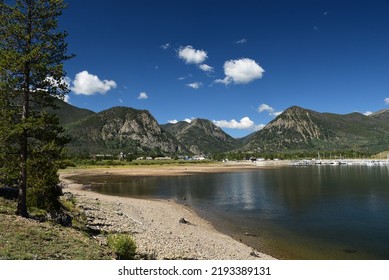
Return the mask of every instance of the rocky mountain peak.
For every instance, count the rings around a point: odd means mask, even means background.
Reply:
[[[274,120],[266,126],[263,130],[265,131],[269,131],[269,133],[275,133],[284,137],[288,137],[289,141],[302,142],[306,142],[316,138],[320,138],[323,134],[319,126],[316,121],[317,120],[315,112],[295,106],[286,110]]]
[[[190,151],[195,154],[204,154],[216,152],[221,152],[230,150],[237,147],[238,143],[236,140],[227,134],[220,128],[215,125],[211,121],[204,119],[196,118],[198,119],[194,119],[189,123],[185,123],[180,122],[173,124],[163,125],[164,130],[165,129],[175,136],[180,142],[184,143],[188,146]]]
[[[321,150],[325,149],[330,150],[348,149],[350,150],[368,146],[375,149],[385,149],[389,142],[389,126],[385,125],[382,121],[377,121],[372,118],[359,113],[353,113],[345,115],[326,113],[321,113],[295,106],[286,110],[267,125],[260,131],[249,137],[248,141],[243,148],[243,150],[250,151],[275,151],[298,150]],[[385,112],[376,116],[385,116]]]
[[[172,135],[163,131],[154,117],[146,110],[140,110],[124,107],[114,107],[101,112],[80,121],[74,125],[70,126],[68,130],[74,138],[74,143],[81,147],[89,153],[103,153],[107,151],[114,153],[122,152],[131,153],[146,151],[153,151],[156,153],[173,153],[186,150]],[[71,145],[75,151],[79,148],[75,145]]]

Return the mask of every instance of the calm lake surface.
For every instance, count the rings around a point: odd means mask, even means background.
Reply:
[[[389,259],[389,166],[324,166],[284,167],[232,173],[210,174],[199,174],[187,176],[157,177],[135,177],[100,175],[102,176],[72,178],[79,182],[92,184],[95,191],[111,195],[161,199],[173,199],[192,208],[201,216],[209,220],[220,230],[238,239],[261,251],[282,259]]]

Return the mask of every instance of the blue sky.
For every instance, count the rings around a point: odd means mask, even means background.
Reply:
[[[389,108],[389,0],[309,0],[275,0],[203,1],[113,0],[109,1],[69,0],[69,5],[60,19],[60,27],[68,32],[69,51],[77,56],[64,64],[72,90],[69,96],[69,102],[76,106],[90,109],[97,112],[115,106],[124,106],[149,110],[160,124],[194,118],[205,118],[213,121],[234,137],[244,136],[261,128],[286,108],[295,105],[321,112],[330,112],[344,114],[356,111],[363,113]]]

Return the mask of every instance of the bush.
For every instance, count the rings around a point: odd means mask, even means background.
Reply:
[[[28,207],[29,207],[47,210],[49,212],[56,211],[61,208],[61,204],[59,198],[62,194],[62,189],[60,185],[44,185],[38,186],[31,187],[27,189],[27,203]]]
[[[134,241],[130,235],[126,234],[112,234],[108,236],[108,245],[115,253],[118,257],[118,259],[125,260],[129,260],[134,259],[134,258],[136,254],[136,245]]]

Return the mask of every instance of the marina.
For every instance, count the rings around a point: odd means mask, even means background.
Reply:
[[[303,160],[291,161],[289,165],[296,166],[319,165],[334,165],[332,166],[340,165],[344,165],[365,166],[389,166],[389,160],[366,160],[352,159],[330,160],[321,160],[313,159],[311,160]]]

